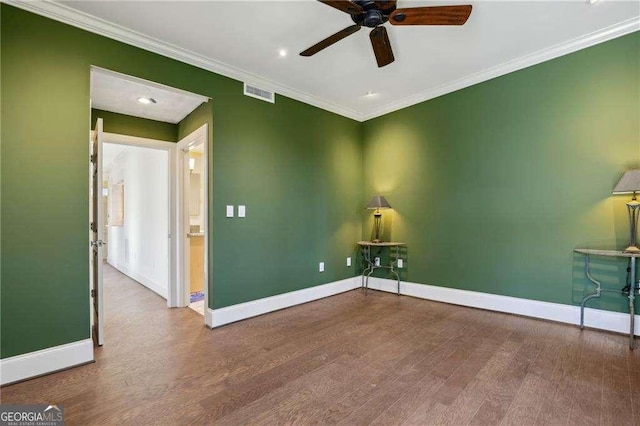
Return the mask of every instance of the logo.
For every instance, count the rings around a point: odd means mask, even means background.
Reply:
[[[0,404],[0,426],[64,426],[63,407],[58,405],[37,404],[29,405],[14,405]]]

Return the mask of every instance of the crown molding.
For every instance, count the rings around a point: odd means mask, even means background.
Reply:
[[[496,66],[472,75],[410,96],[402,100],[385,105],[363,115],[363,121],[378,117],[458,90],[504,75],[566,55],[640,30],[640,17],[633,18],[603,29],[536,52]]]
[[[362,122],[486,81],[531,66],[635,32],[640,30],[640,17],[633,18],[603,29],[496,66],[472,75],[407,97],[401,100],[387,104],[364,113],[332,103],[290,87],[264,78],[224,63],[115,24],[50,0],[31,1],[23,0],[0,0],[2,2],[76,27],[97,34],[198,67],[232,79],[251,84],[307,104]]]
[[[250,84],[325,110],[359,121],[363,121],[363,114],[351,109],[327,101],[282,84],[264,78],[219,61],[216,61],[194,52],[143,34],[50,0],[29,1],[25,0],[0,0],[1,2],[69,25],[171,58],[229,78]]]

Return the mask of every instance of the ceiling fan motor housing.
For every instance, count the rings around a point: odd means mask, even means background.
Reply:
[[[368,27],[373,28],[378,26],[384,22],[384,20],[383,16],[381,12],[376,10],[371,10],[366,12],[363,23],[364,23],[364,25]]]
[[[381,1],[375,2],[372,0],[354,0],[353,3],[357,4],[363,9],[362,13],[355,15],[351,15],[352,20],[359,25],[374,28],[387,22],[390,14],[396,9],[395,2],[389,2],[386,8],[384,4],[388,2]]]

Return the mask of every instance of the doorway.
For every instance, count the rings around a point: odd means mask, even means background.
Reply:
[[[174,155],[175,145],[171,143],[122,135],[106,133],[104,139],[102,164],[103,170],[103,200],[106,201],[103,239],[106,243],[106,260],[108,264],[167,300],[171,279],[170,257],[172,201],[171,186],[171,159]]]
[[[178,257],[180,264],[177,290],[179,306],[187,306],[205,317],[205,323],[211,325],[211,321],[206,321],[209,316],[208,303],[208,278],[209,270],[206,266],[208,257],[208,205],[207,201],[208,187],[208,125],[206,124],[191,133],[177,143],[178,161],[178,204],[180,208],[178,219]]]
[[[203,324],[211,325],[208,305],[208,193],[208,114],[203,114],[200,106],[210,106],[209,98],[99,68],[91,67],[91,113],[95,128],[91,136],[91,256],[90,268],[92,336],[99,347],[105,343],[105,308],[104,287],[114,275],[110,268],[106,284],[103,277],[106,261],[135,282],[164,298],[168,308],[187,308],[191,302],[191,288],[200,302],[199,313],[203,315]],[[147,132],[154,128],[160,129],[160,139],[143,137],[134,133]],[[206,122],[178,142],[177,136],[200,121]],[[159,170],[165,174],[154,179],[164,182],[158,186],[149,175]],[[119,158],[117,166],[103,164],[105,159]],[[201,284],[196,290],[190,283],[191,277]],[[191,199],[194,206],[192,216],[188,204]],[[191,249],[190,240],[200,243]],[[132,131],[124,135],[113,130]],[[198,267],[190,267],[192,257]],[[146,103],[152,107],[140,109]]]

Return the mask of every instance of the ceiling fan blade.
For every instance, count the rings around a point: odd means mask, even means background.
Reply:
[[[375,0],[374,3],[377,8],[383,10],[387,10],[391,9],[396,6],[397,0]]]
[[[314,45],[299,54],[306,57],[311,56],[326,48],[350,35],[360,30],[361,27],[358,25],[353,25],[336,33]]]
[[[317,0],[322,3],[335,8],[351,15],[357,15],[363,12],[362,7],[348,0]]]
[[[396,9],[389,17],[389,22],[394,25],[463,25],[467,20],[471,13],[472,9],[472,5],[463,5],[459,6],[446,6],[424,7]]]
[[[379,67],[383,67],[393,62],[394,58],[392,50],[385,27],[380,26],[373,29],[370,34],[371,41],[376,59]]]

